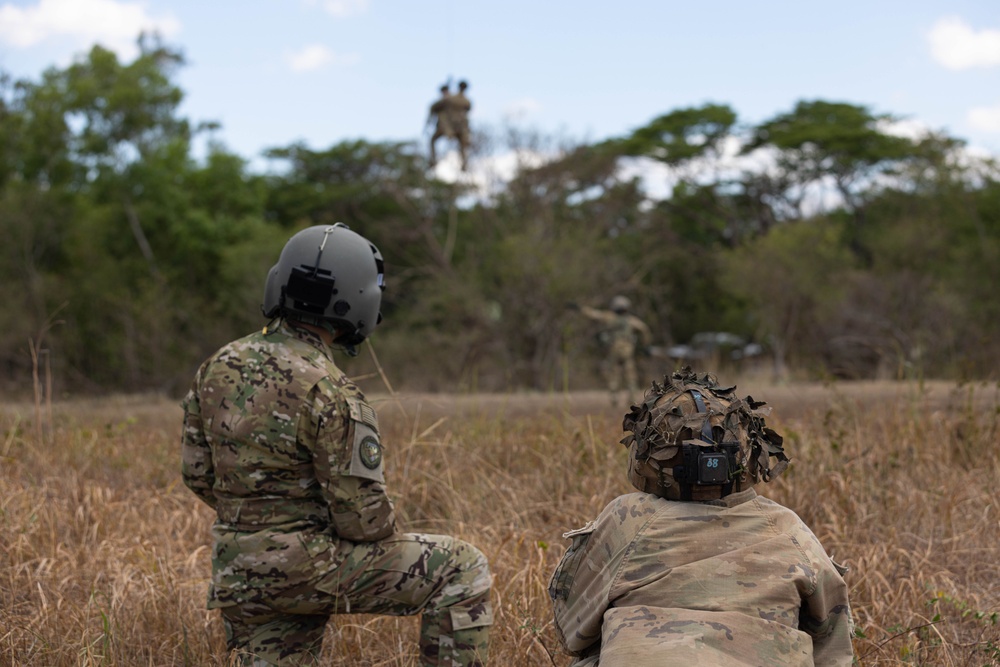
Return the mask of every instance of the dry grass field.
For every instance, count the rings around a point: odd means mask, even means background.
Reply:
[[[799,512],[832,554],[852,568],[848,576],[858,634],[854,644],[860,665],[1000,665],[1000,395],[996,386],[892,383],[770,386],[747,381],[739,391],[769,402],[776,410],[769,423],[784,434],[793,465],[783,478],[758,490]],[[178,404],[153,396],[56,403],[39,436],[32,404],[0,405],[0,665],[64,666],[225,665],[221,621],[204,609],[212,515],[180,482]],[[389,460],[389,486],[406,530],[453,533],[483,548],[495,573],[492,666],[568,665],[553,636],[546,588],[548,578],[566,546],[560,534],[591,519],[613,497],[628,490],[620,437],[622,408],[613,409],[603,393],[377,397]],[[325,665],[415,666],[417,620],[344,615],[328,626]]]

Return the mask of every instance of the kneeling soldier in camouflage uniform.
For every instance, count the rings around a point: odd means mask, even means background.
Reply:
[[[376,414],[357,387],[333,363],[333,348],[352,353],[379,323],[384,261],[372,243],[339,224],[307,228],[290,239],[265,282],[264,313],[274,320],[265,329],[226,345],[202,365],[184,402],[183,477],[185,484],[218,513],[213,532],[212,576],[208,607],[221,609],[228,645],[244,665],[312,665],[319,657],[325,627],[331,614],[360,613],[421,616],[420,653],[422,666],[485,664],[491,614],[489,569],[483,554],[473,546],[449,536],[397,533],[393,506],[384,487],[383,451]]]
[[[629,450],[629,480],[640,491],[614,499],[593,523],[565,535],[573,540],[552,578],[550,588],[557,631],[565,648],[578,658],[573,667],[660,667],[664,665],[825,665],[850,666],[853,660],[852,625],[843,568],[833,562],[812,532],[793,511],[756,494],[753,485],[777,476],[788,465],[780,436],[764,425],[762,403],[734,397],[734,388],[720,389],[712,375],[697,375],[685,369],[654,385],[624,419],[625,443]]]

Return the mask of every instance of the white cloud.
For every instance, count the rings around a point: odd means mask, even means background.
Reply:
[[[74,48],[98,43],[115,52],[123,59],[129,59],[138,54],[136,40],[140,32],[156,32],[167,39],[180,31],[180,23],[170,15],[155,17],[148,14],[145,3],[114,0],[41,0],[37,3],[21,7],[10,3],[0,5],[0,41],[17,48],[28,48],[46,41],[58,39],[72,41]]]
[[[881,120],[877,122],[877,129],[882,133],[897,137],[909,139],[912,141],[918,141],[929,136],[932,132],[929,126],[925,123],[916,119],[908,118],[907,119],[891,120]]]
[[[975,30],[958,17],[947,17],[938,20],[932,28],[928,36],[930,42],[932,55],[937,62],[950,69],[958,70],[976,67],[988,67],[1000,65],[1000,30],[992,29]]]
[[[334,58],[333,52],[326,47],[321,45],[309,45],[296,52],[286,55],[286,61],[293,71],[308,71],[320,68],[332,62]]]
[[[369,4],[369,0],[306,0],[305,4],[308,6],[314,6],[318,5],[327,13],[335,18],[345,18],[349,16],[361,14],[367,11]]]
[[[968,112],[967,119],[970,125],[978,130],[989,132],[993,132],[1000,133],[1000,105],[990,107],[977,107],[972,109]]]
[[[313,71],[331,65],[351,65],[357,63],[360,59],[359,54],[336,54],[324,45],[315,44],[306,46],[295,52],[286,55],[285,60],[292,70],[298,72]]]
[[[511,122],[521,121],[526,117],[540,110],[542,105],[536,100],[532,98],[523,98],[510,103],[506,106],[503,112],[503,116],[506,121]]]
[[[470,186],[471,193],[459,199],[459,207],[469,207],[478,202],[488,202],[504,190],[505,186],[521,172],[526,169],[536,168],[557,157],[555,154],[546,154],[532,149],[511,149],[495,154],[475,156],[469,160],[468,171],[462,171],[459,152],[450,145],[433,169],[435,176],[442,181]]]

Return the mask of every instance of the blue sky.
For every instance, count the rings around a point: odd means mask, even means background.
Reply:
[[[47,66],[64,66],[97,41],[131,59],[135,35],[143,28],[157,28],[189,61],[177,76],[186,97],[181,112],[195,122],[213,120],[223,125],[215,137],[246,158],[255,158],[264,148],[302,141],[319,150],[344,139],[408,140],[421,138],[428,106],[446,77],[469,79],[474,126],[496,128],[508,123],[571,139],[591,141],[624,134],[668,110],[711,102],[730,104],[744,122],[754,123],[791,109],[800,98],[846,101],[908,118],[912,123],[961,137],[977,148],[1000,156],[1000,2],[993,0],[905,1],[845,0],[835,3],[725,0],[507,1],[433,0],[0,0],[0,68],[16,76],[36,79]]]

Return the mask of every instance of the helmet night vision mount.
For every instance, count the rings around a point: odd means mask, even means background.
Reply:
[[[680,444],[681,464],[672,468],[672,477],[681,485],[680,494],[682,500],[690,500],[692,496],[692,485],[722,485],[721,495],[725,496],[732,492],[733,478],[742,471],[737,459],[740,448],[740,442],[730,442],[716,443],[713,434],[712,426],[706,415],[699,435],[700,443],[685,442]],[[699,413],[707,413],[704,398],[698,390],[690,388],[689,392]]]
[[[273,318],[281,316],[330,329],[336,332],[335,342],[350,348],[359,344],[370,335],[382,318],[380,311],[381,297],[385,287],[383,258],[377,247],[342,223],[329,226],[313,226],[298,232],[286,244],[277,262],[268,273],[262,308],[265,317]]]

